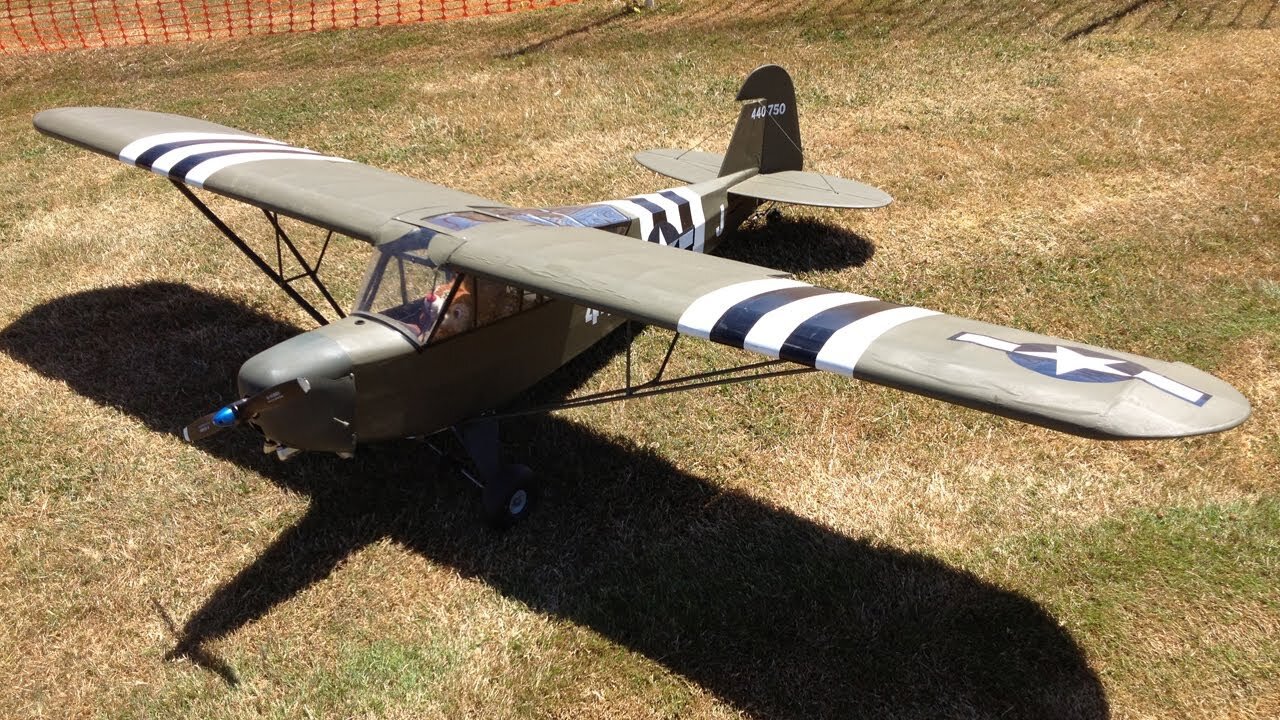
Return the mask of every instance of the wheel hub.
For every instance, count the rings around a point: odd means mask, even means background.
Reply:
[[[526,490],[521,489],[514,492],[510,498],[507,507],[508,511],[512,516],[516,516],[525,510],[528,502],[528,496]]]

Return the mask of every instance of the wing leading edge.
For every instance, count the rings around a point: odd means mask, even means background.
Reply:
[[[40,132],[175,180],[373,243],[412,229],[393,220],[396,216],[421,208],[461,209],[474,205],[501,205],[486,199],[206,121],[175,115],[128,109],[93,107],[72,107],[44,111],[35,116],[34,125]]]
[[[451,264],[579,303],[734,347],[1083,436],[1109,439],[1178,437],[1226,430],[1244,421],[1251,411],[1247,400],[1229,384],[1196,368],[887,302],[869,296],[829,290],[798,281],[778,271],[585,229],[540,228],[520,223],[490,223],[462,236],[447,258]]]

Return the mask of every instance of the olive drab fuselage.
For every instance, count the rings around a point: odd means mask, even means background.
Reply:
[[[239,392],[245,396],[293,378],[306,377],[312,388],[306,396],[252,420],[271,442],[291,448],[348,453],[361,443],[429,435],[499,407],[550,374],[619,327],[627,319],[552,297],[534,306],[445,337],[422,337],[381,313],[358,310],[347,317],[302,334],[259,353],[244,364],[238,378]],[[698,198],[704,221],[699,228],[684,228],[683,237],[697,231],[703,239],[697,250],[710,251],[725,239],[760,205],[756,200],[728,195],[728,179]],[[661,242],[679,240],[661,227],[648,228],[637,219],[629,219],[620,232],[638,241]],[[451,306],[462,302],[460,297],[446,298]],[[423,230],[432,231],[432,223],[423,223]]]

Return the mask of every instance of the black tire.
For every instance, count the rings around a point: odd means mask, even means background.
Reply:
[[[482,506],[485,520],[494,529],[505,529],[522,520],[530,514],[535,504],[537,496],[534,472],[527,466],[516,464],[503,466],[497,477],[485,486],[482,492]]]
[[[776,208],[772,208],[766,214],[766,222],[770,224],[775,224],[780,222],[783,216],[781,211]]]

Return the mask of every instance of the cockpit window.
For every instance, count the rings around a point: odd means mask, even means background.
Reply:
[[[542,225],[582,227],[581,223],[571,217],[564,214],[555,209],[525,208],[494,208],[486,211],[510,220],[517,220]]]
[[[628,224],[631,219],[615,208],[607,205],[581,205],[573,206],[546,208],[486,208],[484,213],[508,219],[543,225],[570,227],[584,227],[599,228],[613,231]]]
[[[456,281],[440,312],[440,318],[433,332],[429,334],[428,341],[433,344],[467,331],[483,327],[547,302],[549,298],[529,291],[525,291],[497,280],[475,275],[465,275]]]
[[[629,222],[631,219],[615,208],[607,205],[586,205],[558,209],[563,213],[588,227],[605,227]]]
[[[461,333],[484,326],[547,302],[547,297],[507,285],[501,281],[460,273],[448,267],[437,267],[425,251],[434,232],[422,229],[396,241],[377,246],[368,268],[355,312],[371,315],[400,329],[419,344],[438,342]]]
[[[453,230],[463,230],[483,223],[500,222],[501,218],[482,213],[470,211],[447,213],[424,218],[425,221]]]
[[[456,279],[455,274],[444,268],[438,267],[428,257],[426,252],[430,239],[435,234],[425,230],[420,230],[396,241],[377,246],[369,265],[355,311],[374,314],[392,321],[419,342],[425,342]]]

